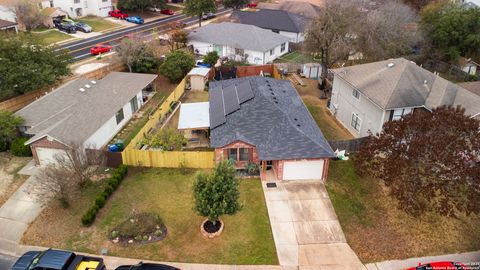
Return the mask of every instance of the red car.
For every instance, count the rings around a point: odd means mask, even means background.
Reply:
[[[463,270],[467,270],[467,269],[464,264],[457,262],[431,262],[433,263],[424,264],[420,264],[419,262],[419,266],[410,268],[407,269],[410,270],[434,270],[439,269],[437,270],[443,269],[441,270],[450,269]]]
[[[112,48],[112,47],[113,46],[109,45],[100,44],[95,46],[90,49],[90,53],[93,55],[96,55],[109,52]]]
[[[161,14],[172,15],[174,15],[174,11],[170,9],[163,9],[162,11],[161,9]]]
[[[257,6],[257,4],[255,3],[251,3],[247,4],[247,7],[250,8],[256,8]]]
[[[125,19],[130,16],[127,15],[129,14],[124,13],[117,9],[110,11],[108,13],[109,16],[120,19]]]

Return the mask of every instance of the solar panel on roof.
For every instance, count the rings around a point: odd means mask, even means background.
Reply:
[[[215,89],[210,89],[209,93],[210,97],[210,106],[209,110],[210,116],[210,128],[214,128],[226,122],[224,108],[223,100],[222,91],[219,87]]]
[[[236,86],[237,90],[238,96],[240,103],[241,104],[253,98],[254,96],[250,83],[247,79],[246,81],[242,82]]]
[[[233,112],[234,112],[240,108],[236,90],[234,85],[233,84],[229,86],[224,88],[223,89],[223,97],[225,109],[225,114],[227,115]]]

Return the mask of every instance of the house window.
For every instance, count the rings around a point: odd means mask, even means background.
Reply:
[[[249,149],[247,148],[240,148],[239,151],[239,161],[249,161]]]
[[[391,116],[391,120],[397,120],[401,119],[402,116],[410,113],[414,110],[410,108],[405,108],[403,109],[396,109],[392,111]]]
[[[274,53],[274,49],[271,49],[270,51],[270,55],[271,57]]]
[[[352,117],[351,125],[355,130],[360,131],[361,121],[361,120],[358,115],[359,114],[354,113],[353,112]]]
[[[235,55],[238,55],[243,56],[244,54],[244,49],[239,49],[235,48]]]
[[[88,8],[88,4],[86,0],[84,3],[84,8]]]
[[[237,161],[237,148],[232,148],[228,149],[228,159],[230,160]]]
[[[124,119],[124,115],[123,108],[122,108],[116,113],[115,117],[116,115],[116,121],[117,125]]]
[[[356,99],[360,99],[360,92],[358,90],[354,89],[353,88],[352,94]]]
[[[54,7],[54,2],[53,1],[49,1],[50,7]]]
[[[138,109],[138,100],[136,95],[135,97],[131,99],[130,103],[132,111],[132,113],[136,112]]]
[[[281,46],[281,52],[284,52],[286,48],[286,43],[282,43]]]
[[[76,4],[80,3],[80,0],[74,0],[75,5]]]
[[[215,50],[220,57],[223,56],[223,46],[221,45],[213,45],[214,52]]]

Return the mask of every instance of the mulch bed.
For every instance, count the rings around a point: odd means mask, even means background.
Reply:
[[[150,213],[142,213],[134,215],[120,224],[110,232],[109,238],[113,243],[123,245],[134,244],[144,244],[151,243],[163,240],[167,235],[167,229],[158,215]]]

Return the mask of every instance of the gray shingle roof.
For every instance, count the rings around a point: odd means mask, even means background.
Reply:
[[[314,4],[308,2],[300,1],[275,1],[274,3],[260,2],[258,4],[258,8],[263,9],[278,9],[287,11],[304,17],[313,19],[319,15],[320,11],[320,6],[323,5],[322,1],[318,1]]]
[[[57,140],[66,144],[73,143],[83,143],[109,119],[138,93],[151,83],[158,75],[113,72],[108,75],[94,84],[89,80],[82,78],[71,81],[63,85],[57,89],[20,110],[15,114],[23,117],[25,120],[24,126],[30,127],[27,132],[34,135],[27,143],[30,143],[47,135]],[[90,88],[85,87],[86,83],[90,85]],[[81,93],[80,88],[86,89]]]
[[[261,160],[272,160],[333,157],[333,151],[305,106],[290,81],[259,77],[245,77],[243,78],[210,82],[210,121],[211,129],[210,142],[212,147],[219,148],[238,140],[254,145]],[[240,108],[225,116],[224,105],[211,99],[223,95],[218,93],[234,87],[238,93],[240,88],[246,88],[245,83],[249,83],[254,97],[243,102],[239,100]],[[215,118],[220,119],[225,118],[222,123],[213,122]],[[236,94],[236,96],[242,96],[242,94]]]
[[[16,22],[12,22],[0,19],[0,29],[3,28],[9,27],[17,25],[17,23]]]
[[[254,11],[250,11],[234,10],[231,16],[240,23],[245,24],[254,25],[260,27],[260,28],[298,33],[303,32],[307,23],[307,19],[298,15],[288,12],[284,10],[274,9],[257,9]]]
[[[288,38],[268,30],[267,30],[251,25],[224,22],[222,23],[212,23],[205,26],[201,27],[195,31],[190,33],[188,37],[190,41],[195,41],[213,44],[231,46],[236,48],[264,52],[272,49],[283,43],[288,42]]]
[[[333,70],[336,76],[339,76],[350,84],[380,107],[387,110],[396,108],[425,106],[430,109],[443,105],[450,105],[455,106],[460,105],[465,108],[467,115],[474,115],[480,112],[480,97],[419,66],[414,63],[403,58],[397,58],[388,60],[336,69]]]

